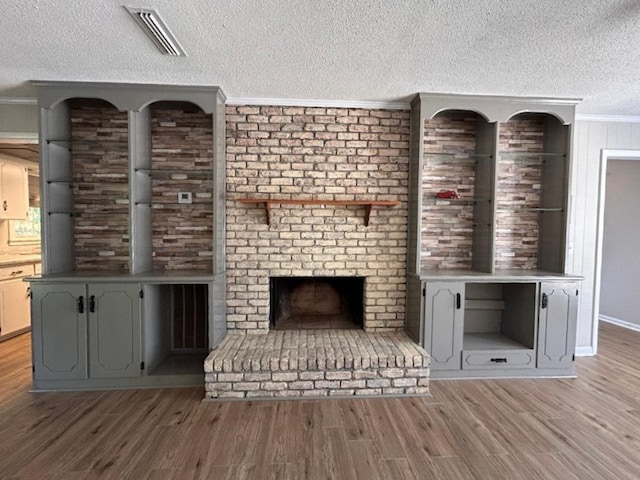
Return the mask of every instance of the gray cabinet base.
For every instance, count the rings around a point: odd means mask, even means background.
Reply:
[[[442,370],[444,371],[430,370],[430,380],[463,379],[496,379],[541,378],[577,378],[574,369],[550,369],[533,368],[529,369],[520,369],[506,370],[484,369],[462,370]]]
[[[204,373],[202,374],[144,376],[133,378],[121,378],[69,380],[34,380],[31,391],[36,392],[69,391],[96,390],[111,390],[130,389],[153,388],[186,387],[197,387],[204,386]]]

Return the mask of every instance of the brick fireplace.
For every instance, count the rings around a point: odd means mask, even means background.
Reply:
[[[205,385],[207,398],[238,398],[428,394],[428,354],[404,334],[405,313],[409,139],[409,111],[263,106],[226,106],[227,139],[227,215],[226,220],[227,336],[205,361]],[[399,207],[377,207],[371,212],[361,206],[272,204],[267,205],[241,203],[246,198],[328,201],[400,201]],[[284,312],[283,319],[277,320],[275,314]]]
[[[406,265],[409,119],[409,111],[261,106],[227,106],[227,307],[228,329],[250,333],[269,331],[270,277],[366,277],[363,299],[363,328],[367,331],[401,331],[404,327]],[[398,200],[402,202],[398,208],[375,208],[368,227],[364,223],[365,210],[361,207],[290,205],[273,206],[271,212],[271,225],[267,225],[265,211],[261,206],[241,204],[237,200],[245,197],[336,200]]]

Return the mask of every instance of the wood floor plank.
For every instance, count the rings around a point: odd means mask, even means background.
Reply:
[[[9,480],[42,479],[48,480],[141,479],[167,480],[340,479],[446,479],[535,480],[560,479],[637,480],[640,476],[640,351],[640,334],[605,324],[601,325],[598,357],[577,359],[578,379],[432,381],[430,398],[338,399],[253,402],[203,402],[202,388],[157,389],[30,394],[31,360],[28,334],[0,343],[0,478]]]
[[[349,440],[347,443],[347,448],[350,459],[354,469],[354,478],[366,480],[375,480],[379,479],[379,472],[377,463],[378,459],[374,453],[375,449],[374,442],[371,440]]]
[[[376,433],[376,445],[381,457],[386,459],[395,458],[404,458],[406,454],[405,445],[401,438],[401,433],[397,428],[394,422],[393,417],[396,410],[393,404],[396,399],[389,399],[389,401],[381,401],[377,400],[366,400],[370,404],[372,416],[372,420]]]
[[[302,439],[302,422],[303,414],[301,408],[301,402],[297,401],[292,401],[288,402],[280,402],[274,405],[274,409],[269,409],[264,419],[269,421],[269,430],[265,432],[269,435],[264,439],[261,450],[264,454],[264,462],[270,464],[279,464],[294,463],[302,459],[299,449]],[[289,426],[285,429],[281,427],[285,425]]]
[[[434,459],[435,468],[437,469],[437,478],[444,480],[475,480],[474,476],[465,463],[464,459],[458,456],[452,457],[441,457]]]
[[[324,434],[325,440],[328,444],[328,455],[326,455],[324,461],[328,463],[329,467],[330,477],[327,478],[338,480],[350,480],[354,478],[355,474],[355,469],[347,450],[347,438],[344,428],[338,427],[329,427],[324,429]]]
[[[418,398],[404,399],[403,408],[397,408],[398,428],[402,430],[410,449],[411,454],[423,454],[429,457],[454,456],[458,453],[456,442],[452,431],[446,423],[446,416],[441,413],[447,407],[441,403],[433,404],[427,404]]]
[[[381,474],[381,478],[387,480],[417,480],[421,477],[416,476],[410,467],[409,462],[406,458],[394,458],[392,459],[380,459],[379,463],[379,467]]]
[[[342,425],[345,429],[348,440],[370,440],[374,439],[374,428],[372,424],[372,414],[369,407],[369,403],[357,400],[340,402],[338,405],[342,422]]]

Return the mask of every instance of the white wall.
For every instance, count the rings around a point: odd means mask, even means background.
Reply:
[[[599,184],[599,173],[602,149],[640,150],[640,123],[593,121],[577,121],[574,133],[574,159],[572,185],[573,192],[570,231],[570,249],[567,263],[569,272],[585,276],[579,301],[577,343],[577,354],[593,353],[594,343],[594,313],[596,270],[597,224]]]
[[[640,273],[640,257],[638,250],[638,241],[640,237],[640,161],[616,160],[608,160],[606,170],[606,195],[604,215],[600,305],[600,314],[619,320],[640,325],[640,297],[638,293],[638,280]]]
[[[36,136],[38,131],[38,109],[35,100],[28,104],[26,99],[23,103],[14,103],[14,100],[0,98],[0,138],[31,138]]]

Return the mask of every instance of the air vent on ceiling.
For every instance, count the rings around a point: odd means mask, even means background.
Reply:
[[[174,56],[186,56],[184,51],[169,29],[161,18],[158,12],[152,9],[130,7],[124,6],[127,10],[145,32],[152,40],[163,54]]]

